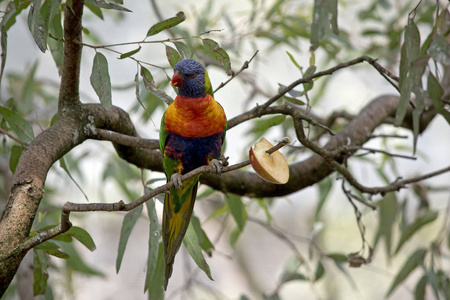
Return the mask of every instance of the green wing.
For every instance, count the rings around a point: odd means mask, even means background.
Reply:
[[[206,93],[210,95],[214,98],[212,86],[208,73],[205,67],[205,89]]]
[[[159,134],[159,143],[161,152],[164,156],[164,151],[166,143],[167,138],[169,134],[167,130],[165,130],[165,117],[166,113],[165,111],[161,119],[161,122]]]

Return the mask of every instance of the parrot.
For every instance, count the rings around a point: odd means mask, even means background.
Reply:
[[[174,73],[170,84],[179,90],[174,100],[167,108],[162,117],[159,135],[160,150],[163,156],[163,168],[168,182],[173,182],[174,186],[165,194],[162,225],[162,233],[164,248],[165,276],[164,283],[164,290],[167,289],[168,281],[172,274],[175,256],[179,249],[189,224],[193,211],[200,174],[181,183],[180,176],[204,165],[210,165],[217,174],[221,173],[223,163],[219,160],[222,154],[222,147],[225,137],[227,122],[226,116],[222,107],[213,97],[213,91],[207,71],[203,64],[193,59],[183,59],[173,66]]]

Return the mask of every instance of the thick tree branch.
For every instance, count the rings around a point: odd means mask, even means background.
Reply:
[[[79,88],[80,69],[82,46],[82,19],[84,0],[73,0],[71,6],[68,2],[65,6],[64,17],[64,56],[61,74],[61,81],[58,108],[59,117],[68,113],[70,107],[80,105]]]

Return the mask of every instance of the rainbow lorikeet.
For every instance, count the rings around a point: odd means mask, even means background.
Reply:
[[[197,191],[199,175],[187,180],[182,183],[180,179],[181,175],[201,166],[206,165],[212,165],[217,173],[221,173],[222,165],[219,159],[221,155],[226,128],[226,117],[222,106],[214,100],[211,84],[205,67],[197,61],[192,59],[183,59],[174,66],[174,74],[171,81],[171,85],[178,88],[178,94],[172,104],[168,107],[161,120],[160,135],[160,148],[163,155],[163,165],[167,180],[174,182],[174,187],[165,195],[162,228],[162,233],[164,245],[165,271],[164,289],[167,288],[168,281],[172,273],[175,256],[180,247],[191,218]]]

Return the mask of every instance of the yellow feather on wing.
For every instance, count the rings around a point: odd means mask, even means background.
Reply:
[[[192,189],[192,190],[186,198],[178,212],[175,212],[175,208],[171,192],[165,195],[163,218],[163,230],[162,234],[163,238],[165,255],[164,254],[166,267],[165,270],[164,289],[166,290],[168,283],[168,281],[172,274],[175,255],[178,251],[180,247],[189,224],[193,211],[197,190],[198,183],[196,181]],[[188,183],[188,180],[184,184]]]

